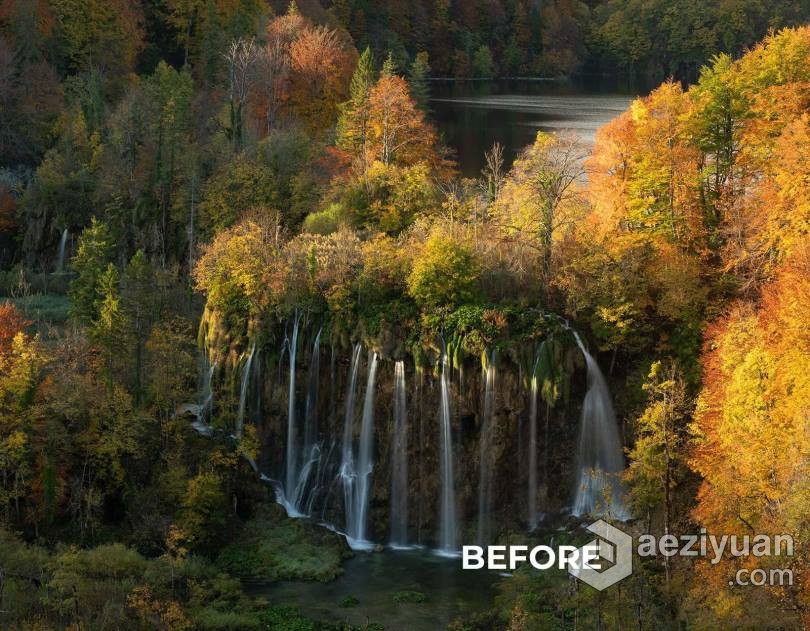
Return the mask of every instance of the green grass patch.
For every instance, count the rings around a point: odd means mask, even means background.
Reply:
[[[70,301],[65,295],[55,294],[33,294],[25,297],[9,299],[13,304],[29,319],[37,326],[48,325],[62,325],[66,323],[69,317]],[[5,299],[0,298],[0,303]]]
[[[305,520],[288,518],[281,507],[273,505],[263,508],[220,553],[217,563],[221,567],[231,573],[247,579],[271,581],[282,580],[315,580],[324,582],[332,580],[342,573],[341,561],[351,556],[351,551],[340,536]]]

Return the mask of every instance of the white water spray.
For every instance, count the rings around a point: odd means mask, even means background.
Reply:
[[[239,405],[236,426],[236,436],[241,437],[243,433],[246,410],[246,401],[248,392],[252,366],[256,348],[255,341],[251,346],[248,356],[242,370]]]
[[[296,359],[297,351],[300,316],[297,312],[294,319],[292,335],[288,341],[289,351],[288,410],[287,428],[285,484],[284,488],[286,497],[290,501],[294,497],[297,480],[297,455],[296,448],[297,444],[296,411],[295,401],[296,397]]]
[[[587,390],[583,404],[578,452],[576,493],[572,513],[576,516],[607,516],[624,521],[630,517],[625,498],[625,487],[620,478],[624,465],[621,441],[608,387],[604,377],[595,359],[589,354],[577,333],[572,331],[578,346],[585,357],[587,369]]]
[[[408,542],[408,432],[406,402],[405,370],[403,361],[397,361],[395,365],[394,411],[394,430],[392,438],[391,521],[391,542],[393,546],[406,546]]]
[[[493,349],[487,358],[487,364],[485,374],[485,386],[480,437],[480,455],[478,521],[477,542],[482,546],[489,544],[491,534],[492,488],[494,471],[493,454],[495,381],[496,377],[495,358],[495,353]]]
[[[454,554],[458,551],[457,540],[457,531],[453,458],[453,451],[450,412],[448,384],[449,360],[444,350],[441,358],[442,368],[440,385],[441,395],[439,414],[440,418],[440,447],[441,451],[440,468],[441,481],[439,551],[445,554]]]
[[[55,269],[56,273],[62,273],[64,270],[64,265],[66,249],[66,245],[68,237],[68,231],[65,227],[61,235]]]
[[[531,380],[529,418],[529,452],[528,465],[529,469],[528,474],[528,515],[527,522],[529,526],[529,530],[532,531],[537,527],[538,520],[537,501],[537,487],[538,483],[537,474],[537,430],[538,382],[536,374],[533,374]]]

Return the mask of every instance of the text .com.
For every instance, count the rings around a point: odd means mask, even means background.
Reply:
[[[704,557],[715,565],[725,558],[791,557],[794,553],[794,541],[790,535],[713,535],[703,529],[697,534],[676,536],[669,534],[659,537],[649,534],[640,535],[635,543],[630,535],[601,519],[587,526],[586,530],[595,535],[594,539],[580,547],[568,545],[555,546],[539,545],[531,548],[523,545],[503,546],[462,546],[462,565],[464,569],[514,570],[526,562],[539,571],[554,568],[564,569],[577,578],[601,591],[632,574],[634,553],[640,557]],[[753,586],[775,585],[780,586],[793,585],[793,571],[785,568],[741,568],[736,573],[728,585]]]

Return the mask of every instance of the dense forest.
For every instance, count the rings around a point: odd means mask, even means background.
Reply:
[[[331,479],[324,436],[344,433],[343,451],[351,456],[355,413],[377,448],[359,456],[377,463],[356,533],[385,542],[399,494],[411,501],[399,537],[428,546],[475,539],[535,542],[581,534],[535,523],[536,513],[563,514],[575,475],[576,418],[596,357],[613,392],[627,466],[622,476],[634,533],[792,534],[796,554],[771,561],[797,575],[795,585],[730,587],[729,577],[764,560],[749,557],[644,559],[627,581],[599,593],[561,573],[521,571],[499,579],[496,599],[452,622],[452,629],[799,629],[810,623],[808,585],[810,429],[810,32],[808,3],[487,0],[477,2],[340,0],[272,6],[258,0],[3,0],[0,4],[0,627],[23,629],[351,629],[347,622],[318,622],[251,592],[252,582],[333,581],[353,553],[344,538],[314,522],[342,523],[331,482],[308,492],[311,479]],[[479,178],[461,178],[430,116],[430,76],[555,75],[609,70],[663,82],[598,132],[592,152],[570,133],[539,134],[509,169],[496,143]],[[420,417],[419,430],[398,434],[406,408]],[[394,464],[397,452],[411,464],[409,479]],[[319,506],[320,520],[292,519]],[[359,628],[385,628],[373,619]]]

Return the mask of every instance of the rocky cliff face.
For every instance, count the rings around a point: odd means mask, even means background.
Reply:
[[[303,333],[296,360],[294,411],[297,421],[295,452],[299,454],[299,468],[310,462],[299,510],[340,529],[345,521],[340,467],[347,406],[352,412],[352,442],[358,444],[369,359],[361,350],[353,404],[348,402],[352,348],[321,345],[318,374],[311,374],[314,331]],[[491,540],[528,528],[530,387],[520,354],[514,350],[499,356],[493,390],[489,457],[491,470]],[[437,539],[440,493],[439,356],[430,349],[421,358],[406,357],[408,496],[408,543],[433,545]],[[479,361],[469,357],[453,365],[449,376],[450,414],[454,449],[455,491],[459,543],[474,543],[480,502],[481,431],[484,420],[484,371]],[[554,407],[538,400],[537,429],[537,511],[556,514],[570,504],[573,488],[579,402],[585,385],[582,370],[573,371],[572,396],[561,396]],[[259,353],[251,379],[245,421],[255,424],[261,445],[259,465],[262,472],[276,480],[283,481],[287,454],[289,402],[289,353]],[[387,354],[403,345],[381,348],[376,378],[373,411],[373,465],[368,496],[368,538],[376,542],[388,542],[391,528],[391,483],[394,425],[394,360]],[[303,446],[308,404],[316,427],[317,456],[309,460]],[[576,351],[569,348],[562,359],[573,367],[578,360]]]

